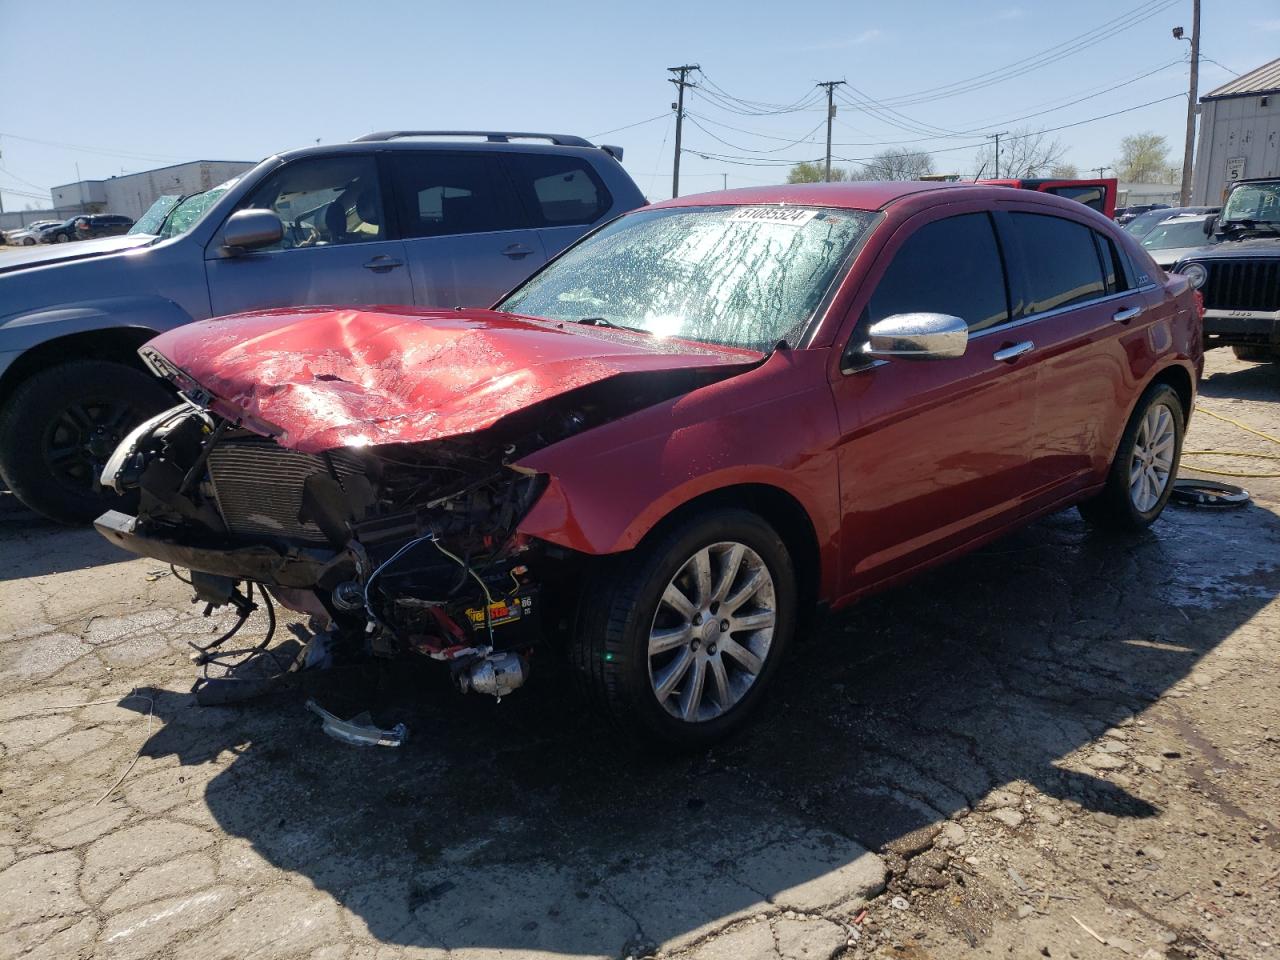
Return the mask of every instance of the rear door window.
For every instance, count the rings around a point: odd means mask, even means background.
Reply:
[[[1091,229],[1073,221],[1050,215],[1011,212],[1010,217],[1022,253],[1027,284],[1027,314],[1036,314],[1081,303],[1103,296],[1107,290],[1102,267]]]
[[[1003,258],[990,217],[985,213],[971,213],[930,222],[917,229],[896,252],[886,272],[877,285],[869,304],[867,322],[872,323],[897,314],[917,312],[940,313],[963,318],[971,331],[984,330],[1008,321],[1010,312]]]
[[[505,156],[513,181],[536,226],[547,227],[592,224],[612,206],[612,199],[589,163],[576,157],[551,155],[513,154]]]
[[[511,192],[502,170],[494,157],[481,154],[458,154],[422,151],[418,152],[395,152],[388,155],[401,230],[406,239],[505,231],[527,227],[523,213]]]

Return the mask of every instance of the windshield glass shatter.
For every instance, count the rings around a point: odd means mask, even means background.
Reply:
[[[1223,223],[1247,220],[1268,223],[1280,223],[1280,183],[1260,183],[1240,186],[1231,192],[1223,209],[1221,219]]]
[[[157,235],[165,219],[177,204],[182,200],[182,196],[177,194],[159,196],[142,216],[135,223],[127,232],[132,235],[140,234]]]
[[[842,263],[876,218],[874,213],[846,209],[718,206],[641,211],[614,222],[569,252],[506,299],[497,309],[531,316],[574,321],[597,317],[608,325],[641,329],[653,334],[763,350],[784,339],[794,343],[820,303]]]
[[[217,200],[240,179],[233,178],[205,192],[188,197],[175,207],[164,221],[159,233],[160,239],[167,239],[184,233],[197,223]]]

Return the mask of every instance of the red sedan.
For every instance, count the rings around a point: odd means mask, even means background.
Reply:
[[[544,646],[566,650],[606,714],[640,737],[684,745],[708,743],[742,724],[765,692],[809,610],[841,607],[1050,512],[1076,504],[1091,522],[1137,531],[1157,519],[1169,497],[1202,363],[1200,309],[1184,278],[1166,276],[1132,238],[1086,206],[1049,195],[975,184],[868,183],[759,188],[689,197],[636,210],[594,231],[489,310],[307,308],[261,312],[179,327],[144,346],[143,358],[184,393],[185,403],[137,429],[114,454],[102,482],[141,493],[137,515],[104,514],[97,527],[125,549],[190,568],[197,597],[248,611],[258,599],[308,613],[325,650],[384,657],[423,655],[448,663],[460,688],[504,696],[525,681],[530,656]]]

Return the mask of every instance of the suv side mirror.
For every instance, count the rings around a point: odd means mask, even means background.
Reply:
[[[1219,218],[1217,215],[1213,215],[1206,218],[1203,224],[1202,228],[1205,236],[1208,237],[1212,236],[1216,228]]]
[[[223,250],[225,256],[236,256],[248,251],[277,243],[283,238],[283,225],[280,219],[273,211],[264,209],[244,209],[231,214],[224,229]]]
[[[967,347],[968,331],[966,322],[958,317],[937,313],[907,313],[893,315],[873,324],[868,331],[869,342],[864,349],[865,354],[874,357],[897,357],[915,359],[945,359],[963,356]]]

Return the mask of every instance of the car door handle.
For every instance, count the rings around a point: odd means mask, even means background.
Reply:
[[[1024,341],[1002,349],[997,351],[993,355],[993,359],[998,361],[1007,362],[1012,362],[1023,355],[1033,350],[1035,346],[1033,342],[1029,341]]]
[[[512,243],[501,251],[504,256],[514,259],[518,259],[533,253],[535,251],[530,247],[521,243]]]
[[[1115,322],[1122,323],[1126,323],[1140,316],[1143,312],[1143,306],[1132,306],[1120,310],[1115,313],[1112,318]]]
[[[386,272],[390,270],[403,265],[402,261],[386,255],[378,255],[363,264],[364,268],[376,272]]]

